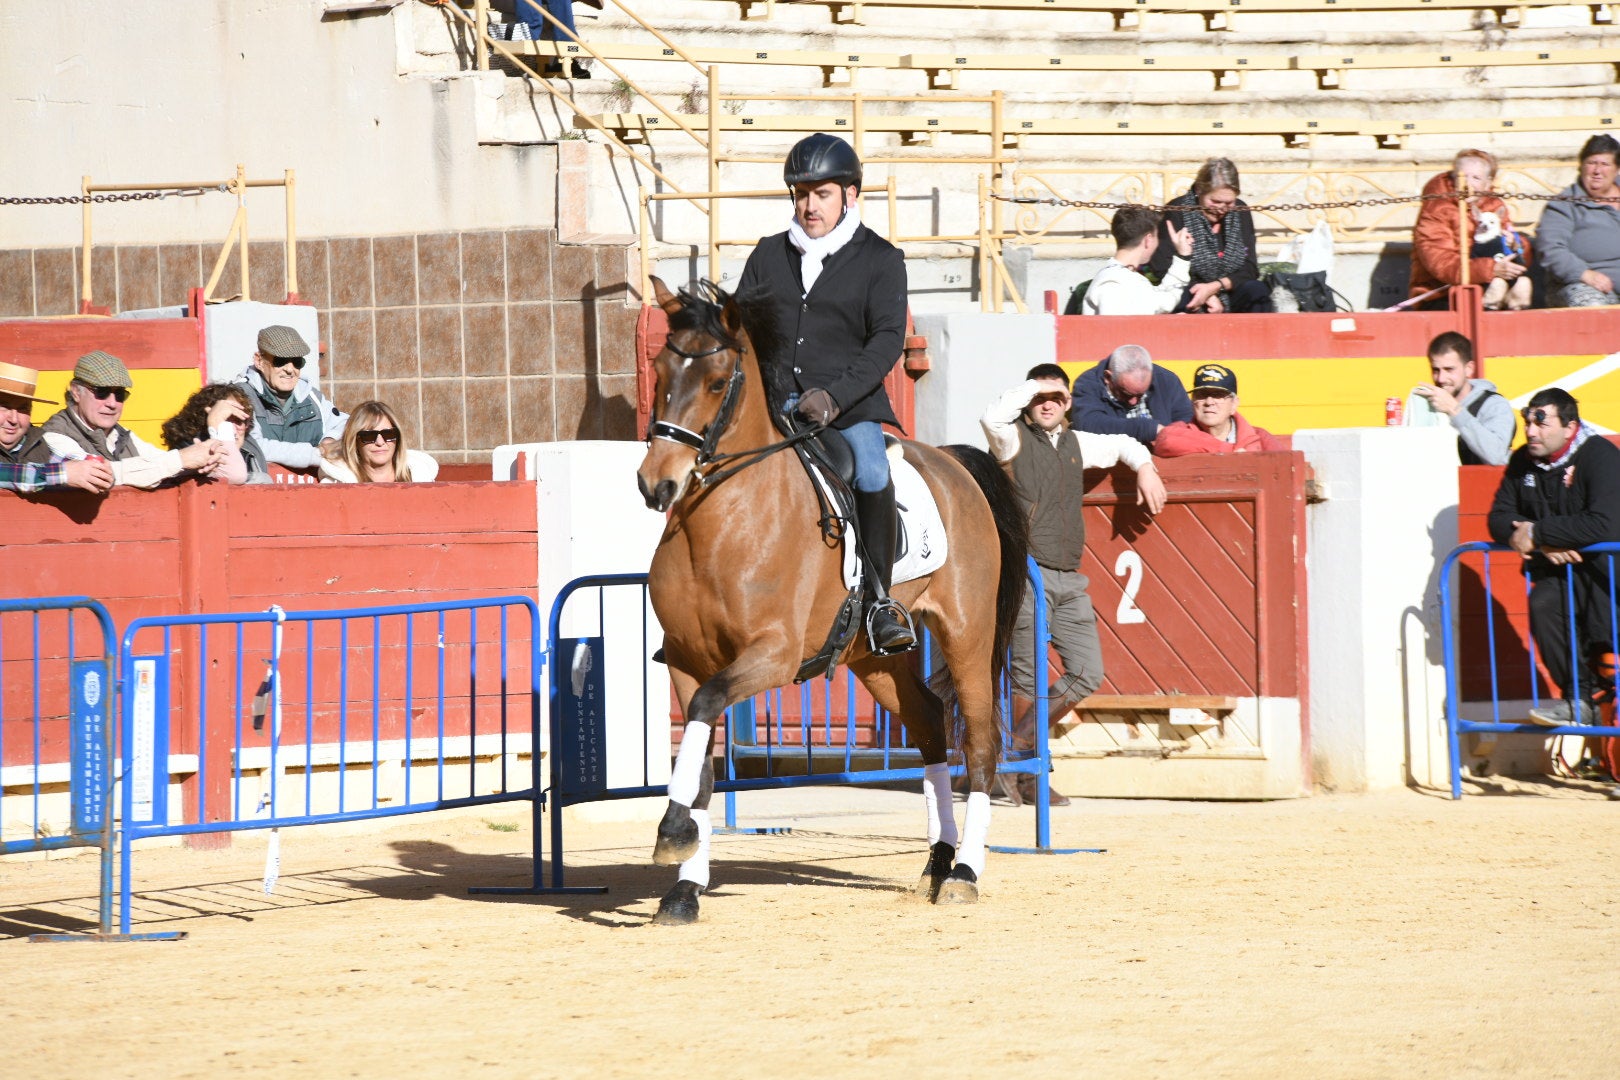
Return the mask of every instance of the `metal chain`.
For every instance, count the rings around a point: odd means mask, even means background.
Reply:
[[[1393,205],[1434,200],[1454,201],[1460,196],[1455,192],[1403,196],[1388,196],[1318,202],[1275,203],[1250,205],[1246,208],[1252,212],[1306,211],[1311,210]],[[1137,204],[1064,199],[1055,197],[1041,198],[992,193],[992,198],[1006,202],[1029,205],[1047,205],[1070,208],[1085,208],[1116,211],[1126,205],[1138,205],[1153,211],[1164,212],[1187,209],[1186,205],[1171,205]],[[1592,197],[1583,195],[1493,192],[1475,193],[1507,199],[1550,202],[1555,201],[1620,203],[1620,197]]]
[[[134,192],[63,196],[35,197],[13,196],[0,196],[0,205],[61,205],[91,203],[130,202],[177,197],[196,197],[211,191],[229,192],[230,184],[222,183],[212,187],[204,187]]]

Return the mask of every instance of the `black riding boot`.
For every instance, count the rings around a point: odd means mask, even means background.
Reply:
[[[879,492],[854,492],[862,542],[872,574],[881,585],[881,595],[886,597],[890,585],[896,546],[896,523],[895,489],[892,481]],[[883,653],[900,652],[916,647],[916,638],[902,607],[890,598],[878,603],[878,593],[869,585],[866,591],[867,616],[874,650]]]

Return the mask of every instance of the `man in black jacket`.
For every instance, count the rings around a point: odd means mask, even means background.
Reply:
[[[1539,653],[1561,697],[1529,712],[1532,721],[1549,726],[1593,722],[1591,691],[1601,689],[1589,666],[1613,648],[1609,601],[1609,556],[1583,556],[1578,549],[1595,543],[1620,541],[1620,450],[1580,422],[1577,401],[1561,388],[1551,388],[1536,392],[1523,412],[1527,443],[1511,455],[1487,521],[1494,541],[1511,546],[1531,562],[1530,627]],[[1569,641],[1570,614],[1566,605],[1566,567],[1572,576],[1577,641]],[[1576,662],[1587,664],[1587,671],[1576,673]]]
[[[861,224],[857,202],[862,176],[861,159],[846,142],[820,132],[796,143],[785,160],[784,179],[793,197],[794,215],[788,231],[763,238],[748,259],[737,292],[746,302],[769,308],[779,339],[767,360],[790,369],[793,392],[783,406],[806,420],[839,429],[855,456],[854,486],[861,541],[874,574],[887,594],[895,551],[895,495],[885,452],[882,423],[898,426],[882,382],[903,351],[907,307],[907,277],[902,252]],[[867,624],[874,652],[887,653],[910,649],[917,643],[907,613],[895,602],[874,603],[877,594],[869,587]]]

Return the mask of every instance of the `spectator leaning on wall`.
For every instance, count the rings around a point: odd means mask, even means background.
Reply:
[[[31,492],[55,488],[77,488],[100,494],[110,489],[114,482],[112,469],[106,462],[86,459],[63,460],[52,453],[42,430],[31,423],[31,410],[34,403],[57,404],[37,395],[37,370],[0,362],[0,490]]]
[[[210,476],[224,463],[224,451],[217,439],[195,444],[180,450],[159,450],[119,424],[133,383],[126,367],[118,358],[99,350],[80,356],[68,387],[69,404],[49,418],[42,427],[52,452],[67,461],[100,458],[110,464],[117,485],[153,489],[186,469]]]
[[[1122,434],[1130,436],[1150,447],[1167,424],[1192,421],[1192,407],[1185,389],[1174,373],[1153,363],[1147,349],[1137,345],[1124,345],[1115,349],[1108,358],[1081,374],[1075,381],[1071,422],[1077,430],[1102,434]]]
[[[1501,466],[1507,463],[1516,426],[1512,407],[1491,382],[1476,378],[1477,369],[1472,342],[1459,332],[1447,331],[1435,337],[1427,348],[1433,383],[1414,387],[1414,407],[1408,414],[1408,426],[1427,426],[1447,421],[1458,432],[1458,451],[1461,465],[1483,464]]]
[[[1025,382],[1008,390],[985,410],[980,420],[993,456],[1010,472],[1030,525],[1030,554],[1041,567],[1050,637],[1065,669],[1049,688],[1036,688],[1034,672],[1034,601],[1031,590],[1025,590],[1011,644],[1009,675],[1013,688],[1012,740],[1015,750],[1033,750],[1036,739],[1034,697],[1038,691],[1047,694],[1049,721],[1055,722],[1101,685],[1105,673],[1086,576],[1078,571],[1084,547],[1083,472],[1086,467],[1105,468],[1122,463],[1136,471],[1137,503],[1155,515],[1165,507],[1166,489],[1146,449],[1128,436],[1074,432],[1066,422],[1070,392],[1066,374],[1056,364],[1040,364],[1030,370]],[[1014,793],[1016,802],[1032,801],[1036,794],[1036,777],[1020,774]],[[1065,805],[1069,800],[1054,789],[1049,791],[1052,805]]]
[[[252,364],[236,381],[246,386],[254,405],[255,421],[251,435],[270,461],[289,468],[311,469],[319,466],[323,453],[338,445],[348,418],[301,374],[311,349],[294,328],[277,325],[264,328],[259,334]]]
[[[1200,453],[1234,453],[1290,449],[1287,441],[1253,426],[1238,413],[1237,378],[1231,369],[1219,364],[1209,363],[1200,366],[1195,373],[1191,395],[1194,417],[1191,423],[1176,423],[1166,426],[1153,446],[1153,452],[1163,458]]]
[[[1578,549],[1598,543],[1620,541],[1620,450],[1580,420],[1576,399],[1558,387],[1537,391],[1523,412],[1526,443],[1511,455],[1487,520],[1492,539],[1524,555],[1531,586],[1529,601],[1531,631],[1540,657],[1560,697],[1528,711],[1531,721],[1548,726],[1592,722],[1596,714],[1588,694],[1599,685],[1590,667],[1614,648],[1610,613],[1608,555],[1583,556]],[[1565,595],[1572,590],[1575,611],[1569,612]],[[1566,587],[1566,567],[1571,568],[1573,581]],[[1576,677],[1583,692],[1576,700]],[[1572,622],[1577,640],[1569,640]]]

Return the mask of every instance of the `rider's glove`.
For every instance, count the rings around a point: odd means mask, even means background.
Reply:
[[[819,388],[814,388],[804,392],[796,406],[796,413],[806,421],[823,426],[830,424],[840,413],[840,408],[828,392]]]

